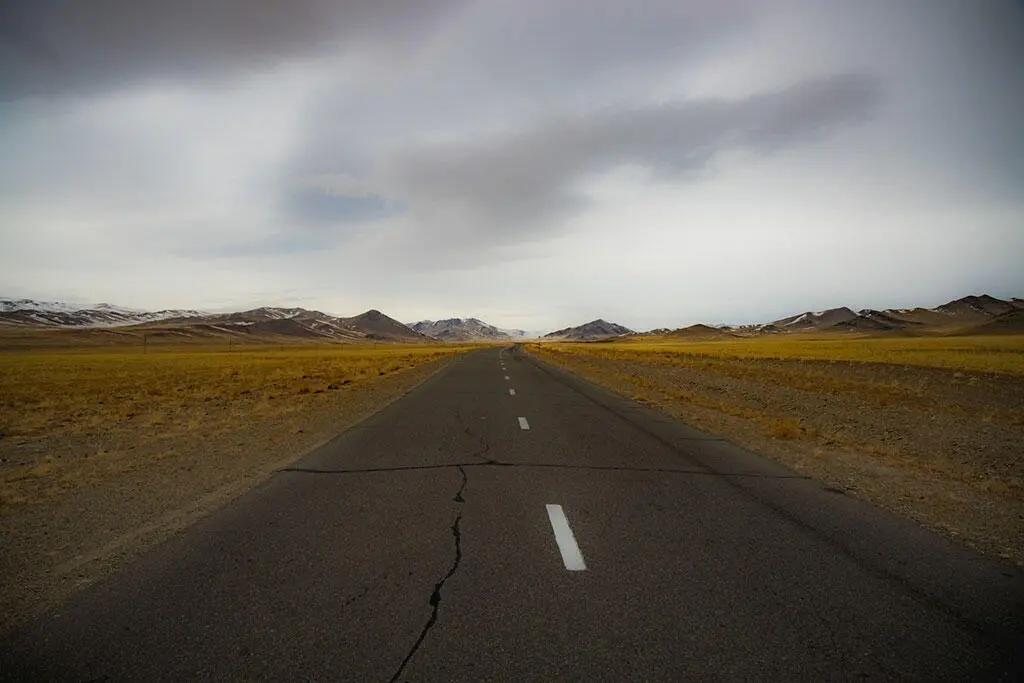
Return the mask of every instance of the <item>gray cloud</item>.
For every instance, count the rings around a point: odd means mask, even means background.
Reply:
[[[515,134],[476,141],[428,146],[398,153],[386,161],[368,182],[382,195],[409,204],[414,225],[413,243],[454,235],[483,247],[526,241],[551,231],[552,223],[579,210],[585,201],[578,184],[587,177],[628,163],[650,168],[663,179],[682,181],[706,170],[716,155],[727,149],[751,149],[764,153],[798,144],[869,116],[881,99],[881,86],[866,76],[844,75],[804,82],[784,90],[743,99],[685,101],[640,108],[612,108],[580,116],[549,119]],[[318,198],[308,206],[302,206],[301,213],[317,212],[324,199]]]
[[[141,0],[122,2],[115,0],[14,0],[0,4],[0,99],[111,90],[144,81],[174,81],[232,77],[247,72],[259,72],[292,58],[309,57],[354,46],[370,51],[405,50],[428,35],[435,22],[460,4],[460,0],[399,0],[392,2],[361,0]]]
[[[378,69],[369,64],[361,78],[326,84],[310,104],[291,174],[365,171],[372,162],[395,147],[415,144],[417,135],[464,137],[468,131],[515,130],[527,122],[569,110],[585,110],[617,104],[632,106],[655,84],[742,38],[766,9],[756,0],[641,0],[632,4],[613,0],[546,0],[542,2],[503,0],[475,3],[452,15],[428,48],[396,69]]]

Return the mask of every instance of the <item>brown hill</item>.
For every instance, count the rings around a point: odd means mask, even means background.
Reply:
[[[687,327],[674,330],[663,335],[664,336],[676,339],[709,340],[728,339],[737,339],[739,336],[728,331],[702,324],[696,324]]]
[[[891,310],[883,311],[868,309],[862,309],[854,318],[841,321],[821,329],[822,332],[851,332],[874,333],[911,332],[923,330],[924,324],[897,315]]]
[[[431,343],[435,341],[428,336],[415,331],[405,325],[375,309],[371,309],[357,316],[337,319],[343,329],[359,333],[369,340],[400,342]]]
[[[883,311],[870,311],[874,313],[881,313],[896,321],[901,321],[905,325],[917,326],[921,329],[932,328],[936,329],[954,327],[962,323],[954,317],[937,309],[928,309],[919,307],[911,309],[887,309]],[[864,314],[865,310],[860,312]]]
[[[850,320],[842,321],[819,330],[824,333],[839,332],[884,333],[901,333],[906,331],[908,324],[904,321],[895,320],[875,310],[874,315],[860,315]]]
[[[933,308],[889,309],[881,310],[863,309],[855,313],[846,307],[817,312],[809,312],[776,321],[769,326],[745,326],[735,330],[747,336],[765,334],[769,331],[799,332],[855,332],[867,334],[975,334],[989,322],[993,322],[992,330],[1015,330],[1012,313],[1024,309],[1024,300],[1014,298],[1006,301],[987,295],[970,295]],[[1010,317],[997,323],[1004,315]]]
[[[857,314],[848,307],[842,307],[813,312],[809,311],[800,314],[777,320],[772,323],[775,327],[792,331],[817,330],[856,318]]]
[[[554,340],[589,341],[617,337],[634,332],[623,326],[602,319],[598,319],[576,327],[562,329],[545,335],[543,339]]]
[[[985,319],[995,317],[1015,310],[1016,306],[1011,302],[1004,301],[985,294],[980,296],[972,295],[958,299],[942,305],[937,308],[938,311],[963,319]]]
[[[997,334],[1019,334],[1024,333],[1024,308],[1016,308],[997,316],[991,320],[963,331],[965,333],[982,335]]]

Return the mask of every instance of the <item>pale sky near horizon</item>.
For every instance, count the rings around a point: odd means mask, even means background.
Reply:
[[[116,4],[98,0],[12,0],[0,7],[0,296],[166,308],[244,309],[262,305],[301,306],[349,316],[374,307],[402,321],[473,316],[505,328],[555,329],[601,317],[636,329],[770,320],[809,309],[934,306],[970,293],[1024,297],[1024,4],[1015,0],[651,0],[627,3],[619,0],[218,0]]]

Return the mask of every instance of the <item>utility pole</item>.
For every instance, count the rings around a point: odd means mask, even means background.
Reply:
[[[145,356],[147,354],[148,344],[148,337],[147,333],[143,333],[143,352]]]

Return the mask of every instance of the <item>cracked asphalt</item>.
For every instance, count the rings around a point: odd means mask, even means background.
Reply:
[[[469,353],[406,396],[111,577],[79,593],[61,608],[13,635],[0,649],[0,680],[216,681],[235,680],[412,681],[841,680],[1017,680],[1023,671],[1024,591],[1018,570],[946,541],[922,528],[542,363],[515,347]],[[587,564],[586,571],[566,572],[544,508],[548,503],[561,504]]]

